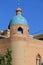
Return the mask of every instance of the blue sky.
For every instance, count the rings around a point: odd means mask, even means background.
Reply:
[[[23,16],[27,19],[29,28],[29,32],[31,35],[42,34],[43,32],[43,0],[20,0],[20,7],[21,7],[23,12],[22,13]],[[11,19],[16,15],[15,11],[17,7],[17,0],[0,0],[0,30],[4,30],[8,29],[8,26]]]

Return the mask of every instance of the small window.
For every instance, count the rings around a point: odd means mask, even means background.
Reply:
[[[18,29],[18,33],[19,33],[23,34],[23,30],[20,26]]]
[[[36,65],[41,65],[41,56],[38,54],[36,57]]]

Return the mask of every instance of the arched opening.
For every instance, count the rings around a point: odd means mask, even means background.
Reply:
[[[23,34],[23,30],[20,26],[18,29],[18,33],[19,33]]]
[[[41,57],[39,53],[36,57],[36,65],[41,65]]]

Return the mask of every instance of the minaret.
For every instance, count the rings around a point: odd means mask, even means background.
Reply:
[[[11,38],[10,36],[11,42],[12,54],[12,65],[26,65],[25,61],[26,61],[25,53],[26,49],[26,42],[27,44],[26,39],[28,36],[28,29],[27,20],[21,15],[22,13],[22,9],[21,8],[17,8],[16,11],[16,16],[11,20],[10,25],[10,31],[11,35],[10,33]]]

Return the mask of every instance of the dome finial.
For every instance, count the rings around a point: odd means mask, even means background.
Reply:
[[[18,0],[18,5],[17,5],[19,9],[20,5],[20,0]]]
[[[22,11],[22,9],[20,7],[20,0],[16,1],[18,2],[18,8],[16,9],[16,13],[17,15],[21,15]]]

